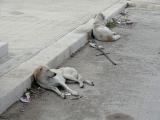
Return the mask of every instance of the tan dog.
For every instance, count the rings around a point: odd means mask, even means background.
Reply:
[[[37,84],[46,89],[52,90],[62,97],[62,98],[66,98],[65,94],[59,91],[60,90],[56,87],[58,86],[62,86],[69,92],[73,95],[78,96],[78,93],[75,91],[74,91],[71,89],[65,84],[66,80],[77,82],[79,83],[81,88],[83,88],[83,82],[85,82],[92,86],[94,86],[93,82],[92,82],[81,77],[74,68],[67,67],[58,69],[49,69],[49,67],[44,65],[43,65],[36,67],[33,74],[35,79],[37,83]]]
[[[101,13],[99,13],[99,14],[95,16],[95,20],[93,24],[93,34],[95,38],[96,39],[101,41],[112,42],[119,39],[121,36],[120,35],[116,35],[116,33],[111,31],[108,27],[106,27],[104,20],[105,20],[105,16]]]

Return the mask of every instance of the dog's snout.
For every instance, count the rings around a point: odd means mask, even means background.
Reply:
[[[54,77],[55,76],[58,74],[54,73]]]

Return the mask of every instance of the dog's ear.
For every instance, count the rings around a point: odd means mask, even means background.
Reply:
[[[34,76],[35,80],[38,76],[40,76],[42,69],[42,67],[39,67],[35,69],[34,72]]]
[[[94,16],[94,20],[96,18],[97,14],[95,14]]]

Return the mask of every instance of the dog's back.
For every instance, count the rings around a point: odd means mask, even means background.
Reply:
[[[114,35],[112,31],[107,27],[106,26],[104,21],[105,19],[104,15],[101,13],[99,13],[95,18],[95,20],[93,26],[93,34],[95,38],[95,39],[103,41],[107,41],[111,42],[116,40],[120,38],[120,35]]]

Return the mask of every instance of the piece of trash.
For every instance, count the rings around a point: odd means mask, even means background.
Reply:
[[[90,42],[89,45],[92,47],[97,48],[95,44]]]
[[[91,42],[90,41],[89,45],[94,48],[97,48],[95,44]],[[101,46],[97,46],[101,49],[103,49],[105,48]]]
[[[79,98],[82,98],[83,96],[84,95],[80,95]]]
[[[128,11],[126,8],[124,11],[119,14],[123,15],[125,15],[129,12]]]
[[[9,120],[7,119],[9,119],[9,116],[7,115],[3,115],[5,116],[0,115],[0,118],[5,119]]]
[[[103,49],[105,48],[101,46],[97,46],[101,49]]]
[[[71,100],[77,100],[83,97],[81,94],[80,96],[72,98]]]
[[[25,92],[25,96],[24,94],[20,99],[21,102],[25,103],[29,103],[30,101],[30,93],[28,91],[26,94]]]
[[[122,23],[118,21],[117,20],[117,24],[120,26],[122,26]]]
[[[78,100],[80,98],[78,97],[74,97],[76,98],[72,98],[71,100]]]
[[[65,96],[66,95],[68,96],[72,94],[68,92],[65,92]]]
[[[128,11],[127,8],[126,10],[125,8],[124,13],[126,13],[127,15]]]
[[[126,25],[126,22],[121,22],[122,25]]]
[[[157,53],[160,54],[160,52]]]

